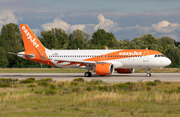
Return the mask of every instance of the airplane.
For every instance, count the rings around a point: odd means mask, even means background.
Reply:
[[[91,77],[92,75],[93,74],[89,71],[93,71],[98,75],[102,76],[109,75],[113,74],[115,69],[118,73],[133,73],[136,67],[137,68],[143,68],[147,69],[147,73],[146,76],[149,77],[151,76],[150,69],[153,68],[159,68],[167,66],[171,64],[171,60],[158,51],[145,49],[122,49],[116,50],[112,49],[96,50],[79,50],[81,49],[75,50],[50,50],[44,47],[43,45],[35,35],[32,31],[27,24],[20,24],[20,29],[21,31],[24,44],[25,50],[24,52],[12,53],[10,51],[10,54],[15,54],[20,57],[28,60],[52,66],[62,68],[83,68],[88,70],[84,74],[85,77]]]

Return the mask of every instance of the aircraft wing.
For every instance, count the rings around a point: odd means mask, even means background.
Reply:
[[[88,61],[76,60],[72,60],[63,59],[59,60],[55,60],[53,61],[62,62],[74,62],[88,64],[96,64],[96,62],[94,61]]]
[[[116,60],[112,61],[90,61],[76,60],[69,60],[65,59],[61,59],[59,60],[53,60],[58,62],[56,63],[70,62],[71,62],[71,64],[72,66],[74,62],[75,65],[75,63],[78,64],[94,64],[92,65],[98,64],[109,63],[113,64],[116,68],[119,67],[119,68],[123,66],[123,64],[119,61],[114,61]]]

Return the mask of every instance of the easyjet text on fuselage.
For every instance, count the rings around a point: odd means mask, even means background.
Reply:
[[[134,51],[135,52],[120,52],[119,55],[131,55],[129,56],[134,55],[142,55],[142,52],[138,52]]]

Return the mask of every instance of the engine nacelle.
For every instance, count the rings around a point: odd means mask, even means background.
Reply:
[[[135,69],[133,68],[119,68],[115,70],[118,72],[116,73],[123,73],[128,74],[129,73],[133,73]]]
[[[113,64],[109,63],[105,63],[101,64],[96,64],[94,71],[95,71],[97,75],[110,75],[114,72],[114,68]]]

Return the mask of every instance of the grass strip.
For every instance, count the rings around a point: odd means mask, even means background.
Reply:
[[[129,116],[146,116],[150,117],[159,116],[166,116],[170,117],[179,116],[180,112],[179,110],[180,106],[180,82],[163,82],[158,79],[152,82],[140,82],[132,83],[134,82],[118,83],[106,83],[100,80],[96,80],[86,81],[82,78],[77,78],[72,81],[54,81],[50,78],[43,79],[37,80],[34,78],[29,78],[20,81],[16,79],[5,79],[1,78],[0,81],[0,116],[10,117],[23,116],[32,116],[37,117],[41,116],[46,117],[50,116],[75,117],[84,116],[88,117],[101,116],[116,116],[120,117]],[[11,85],[2,85],[6,83]]]

